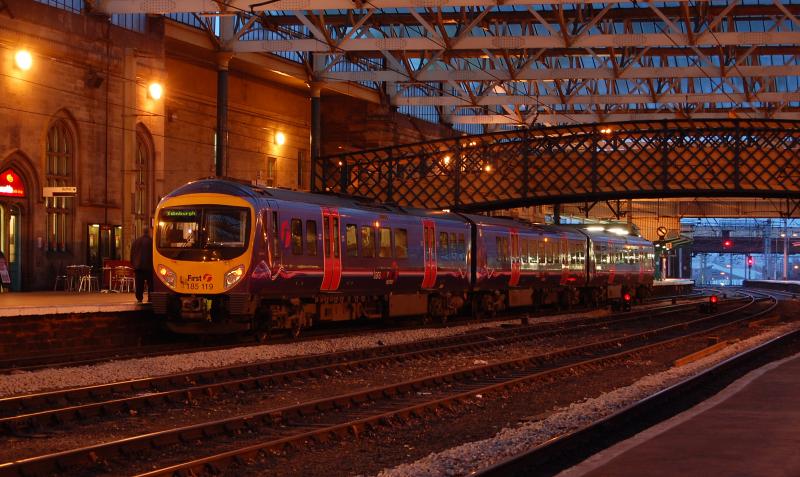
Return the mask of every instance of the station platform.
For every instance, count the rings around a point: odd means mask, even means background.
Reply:
[[[558,477],[641,476],[757,476],[800,476],[800,399],[800,353],[755,370],[738,380],[710,399],[629,439],[599,453],[577,465],[560,473]]]
[[[38,292],[14,292],[0,293],[0,317],[35,316],[63,314],[90,314],[112,312],[122,312],[151,309],[149,303],[137,304],[133,293],[75,292],[60,292],[40,291]]]
[[[746,287],[761,288],[794,292],[800,292],[800,281],[772,280],[745,280],[742,285]]]
[[[667,278],[669,279],[657,280],[653,282],[653,287],[672,286],[690,286],[694,285],[694,280],[688,279],[677,279]]]

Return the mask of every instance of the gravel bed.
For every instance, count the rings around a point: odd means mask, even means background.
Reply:
[[[115,361],[94,365],[26,371],[0,376],[0,397],[6,397],[44,391],[94,385],[150,377],[280,359],[290,357],[356,350],[383,345],[393,345],[434,338],[439,338],[471,332],[483,328],[495,328],[511,324],[519,324],[519,320],[488,322],[437,329],[433,328],[385,332],[353,337],[343,337],[293,343],[233,348],[208,352],[198,352]],[[535,323],[556,322],[582,318],[608,316],[608,310],[595,310],[590,312],[566,314],[530,320]]]

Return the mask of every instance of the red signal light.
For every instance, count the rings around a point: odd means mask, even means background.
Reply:
[[[723,246],[724,248],[728,248],[732,247],[733,243],[732,240],[727,240],[727,239],[723,241]]]
[[[623,296],[624,301],[628,302],[631,301],[631,295],[629,293],[625,293]]]
[[[749,257],[748,256],[747,261],[748,266],[752,266],[754,264],[754,260],[753,257]]]
[[[712,304],[716,304],[718,301],[718,297],[716,295],[712,295],[710,298],[710,301]]]

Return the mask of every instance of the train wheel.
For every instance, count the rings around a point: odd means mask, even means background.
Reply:
[[[293,338],[297,338],[301,335],[302,330],[305,326],[306,319],[305,312],[301,310],[294,316],[291,323],[290,332],[290,336]]]
[[[268,329],[260,329],[255,331],[254,336],[256,342],[259,343],[265,343],[269,340],[270,336],[270,333]]]
[[[299,321],[294,321],[290,330],[290,336],[293,338],[297,338],[301,335],[302,329],[302,327]]]

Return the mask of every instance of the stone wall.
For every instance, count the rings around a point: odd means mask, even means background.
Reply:
[[[3,0],[0,4],[0,134],[0,171],[12,167],[26,184],[25,198],[0,197],[0,206],[12,206],[21,210],[20,246],[22,289],[49,289],[67,264],[88,263],[89,226],[96,223],[122,227],[118,250],[125,259],[134,236],[134,195],[137,178],[137,135],[145,137],[149,156],[145,209],[153,211],[160,198],[182,183],[214,174],[215,153],[217,65],[212,47],[196,46],[208,40],[203,32],[186,26],[179,39],[169,35],[182,28],[159,17],[148,17],[147,32],[140,33],[113,26],[101,15],[74,13],[28,0]],[[224,175],[289,188],[307,189],[310,182],[310,90],[302,83],[283,84],[236,57],[230,62],[228,124],[228,162]],[[392,111],[390,107],[338,95],[322,89],[322,153],[326,154],[434,139],[452,134],[448,128],[412,119]],[[69,200],[71,229],[66,240],[67,251],[48,251],[46,202],[44,198],[46,135],[53,122],[63,118],[75,138],[74,164],[70,175],[78,194]],[[24,72],[15,67],[14,54],[22,47],[33,54],[33,68]],[[159,100],[148,97],[147,85],[154,80],[164,85],[164,96]],[[286,141],[278,144],[278,132]]]

